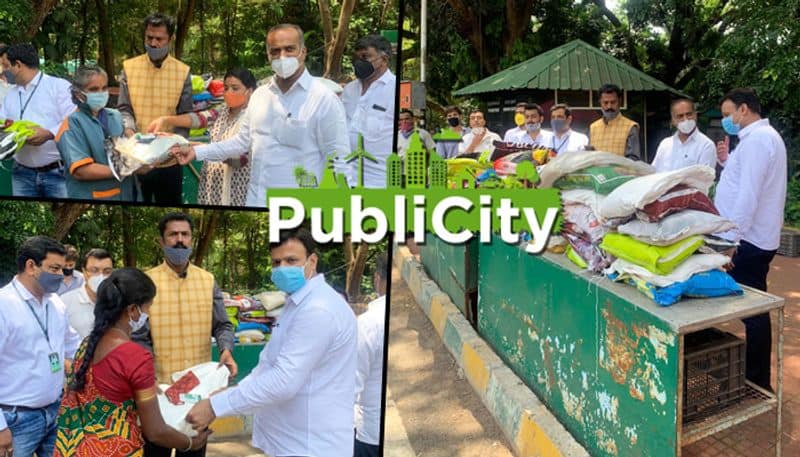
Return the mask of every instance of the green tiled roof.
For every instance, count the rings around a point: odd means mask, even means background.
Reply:
[[[454,96],[465,96],[486,93],[518,90],[522,89],[567,90],[597,90],[603,83],[613,83],[628,91],[666,91],[678,95],[684,95],[675,89],[611,56],[581,40],[575,40],[522,62],[454,92]]]

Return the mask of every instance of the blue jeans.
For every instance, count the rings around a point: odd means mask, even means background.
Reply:
[[[12,174],[12,187],[14,196],[45,198],[67,198],[66,181],[64,175],[65,170],[63,166],[44,172],[38,172],[29,168],[24,167],[15,161],[13,165]]]
[[[4,416],[12,435],[13,457],[31,457],[35,452],[38,457],[49,457],[53,455],[55,445],[57,426],[57,418],[60,401],[41,409],[35,410],[17,411],[16,408],[9,411],[3,411]]]

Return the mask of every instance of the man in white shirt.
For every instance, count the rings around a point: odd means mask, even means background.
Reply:
[[[503,140],[505,142],[512,142],[512,138],[519,136],[525,133],[525,108],[528,104],[525,102],[518,102],[515,107],[515,112],[514,119],[515,127],[507,130],[504,135]]]
[[[101,282],[113,272],[113,259],[105,249],[95,248],[87,252],[83,261],[83,270],[85,281],[84,286],[61,295],[61,299],[65,304],[70,324],[75,329],[82,339],[89,335],[94,325],[94,312],[97,290]]]
[[[63,120],[76,109],[71,97],[70,83],[63,79],[47,75],[39,70],[39,59],[37,49],[29,42],[10,46],[6,53],[16,85],[9,89],[0,107],[0,119],[25,120],[33,122],[39,125],[23,147],[14,156],[14,163],[12,173],[12,190],[14,196],[49,198],[67,198],[64,165],[54,139]]]
[[[311,76],[304,65],[307,54],[302,29],[292,24],[280,24],[270,29],[267,36],[268,57],[275,74],[268,84],[258,87],[252,95],[237,136],[222,142],[188,148],[174,148],[173,153],[182,165],[197,160],[223,161],[229,158],[236,158],[250,150],[252,161],[246,204],[250,206],[265,207],[267,188],[296,188],[295,169],[301,167],[316,176],[319,184],[329,156],[335,154],[340,160],[350,153],[344,108],[338,97],[322,83]],[[338,159],[335,163],[338,173],[346,173],[346,169]]]
[[[31,456],[34,452],[39,456],[53,456],[56,435],[56,422],[64,381],[65,364],[73,358],[80,341],[78,335],[69,325],[64,304],[55,293],[61,283],[65,252],[62,245],[49,237],[37,236],[26,239],[17,252],[17,274],[10,283],[0,289],[0,365],[3,373],[0,385],[0,456]]]
[[[66,293],[77,289],[84,285],[85,279],[82,273],[75,269],[79,257],[78,252],[75,246],[68,244],[64,244],[65,253],[65,261],[63,270],[64,278],[60,287],[57,293],[60,296]]]
[[[353,63],[356,79],[345,86],[342,98],[347,116],[351,151],[355,150],[358,144],[358,134],[363,135],[364,149],[375,158],[377,162],[365,159],[363,163],[364,177],[363,186],[369,188],[386,188],[386,160],[393,151],[393,140],[396,123],[395,114],[396,77],[388,68],[391,52],[391,45],[387,39],[378,35],[369,35],[356,41]],[[351,188],[356,185],[359,164],[358,159],[350,163]]]
[[[308,229],[281,232],[279,242],[269,244],[272,267],[272,280],[278,288],[288,294],[285,307],[254,370],[237,385],[196,404],[186,417],[195,429],[205,429],[216,417],[240,414],[254,414],[253,445],[274,457],[297,456],[351,456],[353,451],[354,400],[357,359],[357,324],[352,309],[316,270],[318,262],[314,241]]]
[[[403,159],[410,143],[410,138],[413,133],[417,132],[424,147],[429,150],[434,150],[436,145],[429,132],[416,126],[416,120],[412,111],[407,109],[402,109],[399,114],[397,141],[397,153]]]
[[[722,98],[720,111],[724,117],[722,125],[727,135],[738,135],[739,141],[737,148],[729,152],[726,141],[718,143],[718,159],[724,167],[715,193],[715,204],[721,215],[737,223],[738,229],[719,235],[729,240],[740,242],[739,247],[732,251],[732,268],[728,272],[738,282],[766,292],[769,266],[780,244],[780,234],[783,222],[787,180],[787,153],[785,144],[780,135],[770,124],[768,119],[762,119],[759,99],[752,89],[734,89]],[[743,319],[746,329],[746,378],[765,389],[770,389],[771,349],[771,329],[769,312],[755,317]]]
[[[569,106],[565,104],[556,104],[551,107],[550,111],[552,134],[550,138],[551,142],[547,146],[551,147],[557,154],[562,152],[584,150],[588,143],[588,137],[582,133],[572,130],[571,126],[573,119]]]
[[[552,133],[541,128],[544,118],[544,111],[538,104],[532,103],[526,105],[524,113],[525,117],[525,121],[524,130],[520,133],[508,139],[511,143],[515,143],[529,145],[538,145],[546,147],[550,145]]]
[[[380,447],[380,423],[383,394],[384,340],[386,321],[386,290],[389,276],[387,254],[381,253],[376,259],[373,281],[378,298],[368,304],[368,310],[358,317],[358,366],[356,374],[356,401],[355,410],[356,436],[354,448],[354,457],[378,457]]]
[[[716,151],[714,143],[698,129],[696,123],[697,115],[694,104],[691,100],[683,98],[674,100],[671,104],[671,124],[677,128],[675,134],[662,140],[659,145],[654,159],[652,163],[657,172],[666,172],[698,164],[706,165],[712,168],[716,168]]]
[[[477,109],[471,112],[469,116],[470,127],[470,131],[464,135],[462,141],[459,145],[459,154],[470,153],[474,153],[493,152],[495,148],[494,141],[501,141],[500,136],[496,133],[488,130],[485,126],[486,125],[484,114],[481,110]]]

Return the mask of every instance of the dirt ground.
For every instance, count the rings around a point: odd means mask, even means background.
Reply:
[[[393,275],[391,294],[390,334],[389,338],[388,387],[391,391],[411,445],[416,455],[425,457],[512,456],[511,447],[493,418],[465,378],[426,316],[418,305],[395,268]]]

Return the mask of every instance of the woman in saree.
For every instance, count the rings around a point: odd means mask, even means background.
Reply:
[[[155,284],[146,274],[136,268],[123,268],[113,272],[98,288],[93,330],[80,346],[67,379],[68,384],[59,411],[55,457],[87,456],[143,456],[145,440],[167,447],[188,451],[204,448],[210,431],[206,430],[194,437],[190,437],[165,424],[158,405],[154,361],[148,350],[131,341],[130,333],[142,327],[147,320],[147,314],[156,292]]]

